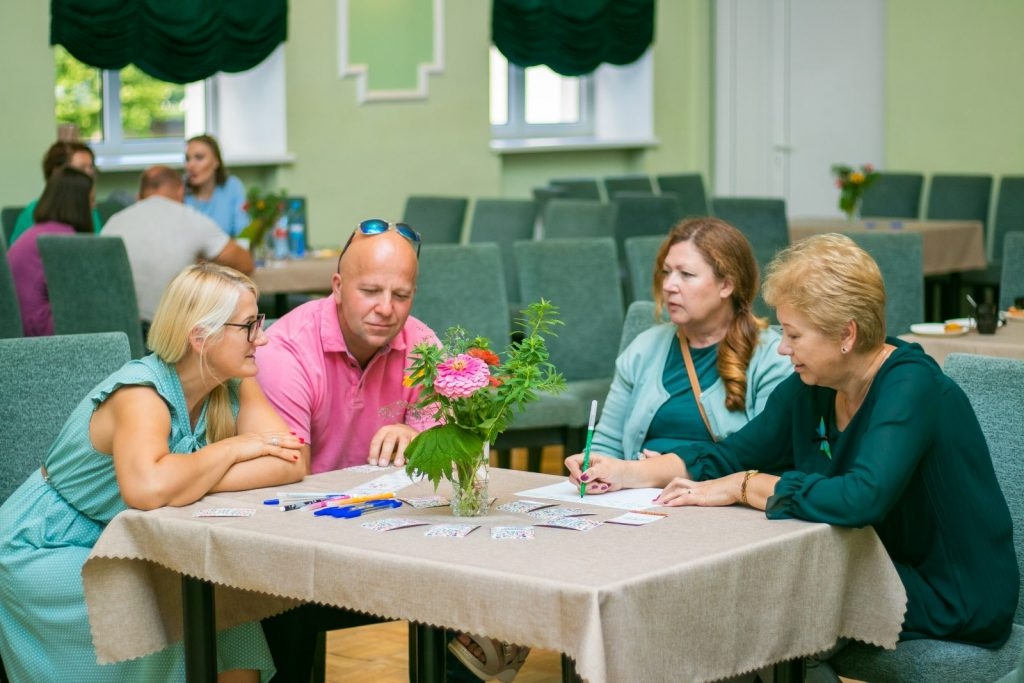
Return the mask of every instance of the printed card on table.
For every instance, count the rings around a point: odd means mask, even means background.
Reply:
[[[667,516],[666,513],[637,511],[626,513],[610,519],[606,520],[607,523],[638,526],[648,524],[663,519]]]
[[[256,510],[252,508],[205,508],[193,512],[192,517],[249,517],[254,515]]]
[[[529,513],[535,510],[552,506],[556,504],[552,502],[545,502],[529,500],[517,500],[512,502],[503,504],[497,507],[498,510],[516,513]]]
[[[431,526],[426,532],[424,536],[431,537],[458,538],[464,537],[479,527],[479,525],[465,524],[439,524]]]
[[[541,522],[568,517],[575,517],[595,514],[592,512],[580,508],[554,507],[552,508],[535,510],[527,513],[530,516]]]
[[[500,526],[491,528],[491,538],[498,540],[532,540],[534,537],[534,531],[533,527],[518,527]]]
[[[413,498],[404,498],[400,500],[415,508],[419,509],[448,506],[450,502],[448,498],[437,495]]]
[[[589,531],[600,526],[603,522],[583,519],[577,517],[565,516],[544,521],[536,522],[537,526],[541,526],[559,528],[581,531]]]
[[[361,525],[362,527],[373,531],[384,532],[407,527],[426,525],[430,523],[419,519],[393,517],[380,520],[365,521]]]

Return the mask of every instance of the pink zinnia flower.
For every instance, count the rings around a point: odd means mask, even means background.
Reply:
[[[479,389],[489,384],[490,376],[487,364],[482,360],[466,354],[460,354],[439,364],[434,382],[434,388],[439,394],[448,398],[463,398],[471,396]]]

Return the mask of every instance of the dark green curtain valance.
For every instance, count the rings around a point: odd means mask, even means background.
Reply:
[[[510,62],[524,68],[542,63],[563,76],[576,76],[589,73],[605,62],[618,65],[628,64],[639,58],[654,39],[654,0],[493,0],[492,17],[492,42]]]
[[[51,0],[50,45],[62,45],[79,61],[98,68],[118,70],[132,63],[147,74],[164,81],[186,83],[204,79],[220,71],[240,72],[258,65],[287,37],[287,0]]]

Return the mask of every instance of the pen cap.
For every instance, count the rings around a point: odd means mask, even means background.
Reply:
[[[588,429],[591,430],[595,429],[597,412],[598,402],[597,400],[593,400],[591,404],[589,419],[588,424]]]

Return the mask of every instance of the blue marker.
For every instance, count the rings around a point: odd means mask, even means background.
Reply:
[[[365,512],[370,512],[385,509],[392,509],[400,507],[403,503],[399,500],[393,499],[385,499],[372,501],[356,505],[337,507],[329,507],[323,508],[314,512],[314,516],[329,516],[337,518],[355,518],[360,516]]]

